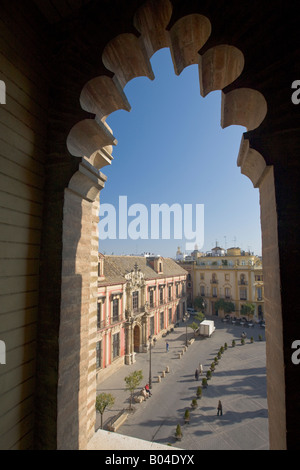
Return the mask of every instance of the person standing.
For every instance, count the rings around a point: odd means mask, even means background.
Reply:
[[[220,400],[219,400],[217,408],[217,413],[218,417],[220,414],[222,417],[222,404]]]
[[[199,364],[199,373],[202,377],[203,372],[203,368],[202,364]]]
[[[167,340],[166,345],[166,352],[170,351],[169,350],[169,344]]]
[[[199,380],[199,370],[198,367],[195,371],[195,380]]]

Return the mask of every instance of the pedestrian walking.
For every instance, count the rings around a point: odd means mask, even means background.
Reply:
[[[199,364],[199,373],[202,377],[203,373],[203,368],[202,364]]]
[[[195,371],[195,380],[199,380],[199,370],[198,367]]]
[[[166,342],[166,352],[170,351],[169,350],[169,344],[170,343]]]
[[[219,400],[217,408],[217,413],[218,417],[220,414],[222,417],[222,404],[220,400]]]

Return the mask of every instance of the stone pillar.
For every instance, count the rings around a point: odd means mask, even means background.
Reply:
[[[63,234],[61,304],[58,345],[59,349],[58,372],[57,417],[57,449],[85,449],[89,440],[93,435],[95,423],[96,373],[97,290],[98,270],[98,231],[99,197],[100,191],[104,186],[105,178],[83,158],[78,170],[71,179],[68,187],[65,191],[65,197],[63,213]]]
[[[272,177],[274,181],[274,189],[266,197],[275,199],[276,205],[273,210],[276,214],[277,225],[275,234],[271,234],[272,224],[268,225],[270,241],[270,246],[263,251],[263,261],[269,264],[267,283],[265,280],[266,316],[267,350],[268,367],[267,372],[269,392],[269,408],[272,415],[270,426],[270,440],[271,448],[276,449],[286,448],[290,450],[299,450],[300,434],[299,424],[300,418],[299,387],[300,375],[300,365],[292,362],[292,343],[300,338],[300,317],[297,311],[299,299],[299,233],[300,221],[299,198],[299,161],[294,163],[274,165],[274,171]],[[263,225],[267,226],[267,221],[270,217],[271,209],[267,206],[268,214],[265,211]],[[282,428],[285,420],[286,426]]]
[[[126,365],[130,365],[131,362],[130,357],[130,324],[131,323],[127,322],[125,324],[125,363]]]

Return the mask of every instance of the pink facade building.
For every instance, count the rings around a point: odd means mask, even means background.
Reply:
[[[173,260],[169,258],[157,257],[127,256],[105,256],[99,253],[98,307],[97,312],[97,380],[101,381],[123,365],[135,363],[136,354],[147,352],[150,342],[156,341],[182,319],[186,312],[186,284],[187,272]]]

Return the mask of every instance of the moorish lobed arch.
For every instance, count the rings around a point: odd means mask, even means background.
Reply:
[[[68,150],[74,155],[85,158],[98,169],[112,162],[112,148],[117,142],[105,121],[109,114],[120,108],[130,112],[130,105],[123,90],[126,84],[135,77],[146,76],[153,81],[154,77],[149,58],[162,47],[170,47],[175,73],[180,74],[184,68],[192,64],[199,64],[200,94],[204,97],[213,90],[222,90],[222,111],[221,126],[224,128],[230,125],[243,125],[249,132],[260,126],[267,114],[267,103],[262,94],[256,90],[249,88],[236,88],[226,93],[226,87],[236,80],[242,73],[244,68],[244,57],[242,52],[235,47],[227,44],[220,44],[209,49],[201,55],[201,50],[212,31],[209,19],[199,14],[185,16],[179,19],[168,31],[166,27],[171,13],[169,1],[160,1],[161,10],[156,8],[159,3],[150,1],[138,10],[134,19],[136,27],[142,34],[138,37],[131,33],[124,33],[111,40],[104,49],[102,59],[105,66],[113,75],[103,75],[89,81],[81,91],[80,102],[83,109],[95,115],[95,119],[85,120],[74,126],[67,139]],[[243,174],[248,176],[256,187],[262,184],[267,173],[265,160],[257,151],[250,149],[249,141],[243,136],[238,162]],[[269,190],[273,185],[272,175],[269,179]],[[99,135],[97,135],[97,126],[99,126]],[[155,20],[157,13],[159,21]]]
[[[279,81],[273,71],[283,72],[289,54],[279,42],[271,48],[267,39],[263,42],[267,50],[267,61],[255,46],[255,39],[272,38],[273,25],[283,28],[279,18],[277,1],[271,8],[254,1],[245,8],[237,2],[221,2],[222,16],[218,5],[208,0],[185,2],[179,0],[142,2],[131,0],[126,3],[126,12],[121,2],[114,1],[115,8],[94,5],[86,11],[85,23],[78,17],[74,27],[81,27],[79,37],[82,53],[66,59],[67,64],[61,63],[61,90],[53,85],[56,98],[50,121],[49,156],[51,165],[62,169],[66,181],[63,229],[63,238],[70,254],[69,267],[76,270],[80,293],[92,300],[91,287],[95,274],[92,267],[91,278],[85,272],[88,268],[85,263],[75,265],[78,241],[81,237],[81,231],[91,220],[93,202],[82,194],[75,211],[71,203],[76,177],[71,181],[72,189],[67,186],[75,172],[83,170],[94,181],[95,173],[89,165],[101,168],[112,159],[112,149],[117,142],[104,120],[115,109],[129,108],[122,94],[123,84],[118,79],[118,72],[125,81],[127,70],[112,72],[101,63],[101,56],[108,44],[123,35],[132,35],[138,39],[138,45],[144,61],[160,47],[178,47],[170,38],[170,31],[176,23],[184,25],[183,18],[196,14],[207,18],[211,26],[210,36],[198,52],[197,47],[179,52],[174,69],[199,56],[199,75],[205,77],[204,86],[222,90],[227,125],[238,122],[241,117],[248,130],[243,139],[248,142],[249,149],[245,148],[240,152],[242,169],[260,187],[265,277],[269,288],[266,292],[267,318],[267,347],[270,425],[270,440],[272,449],[295,446],[297,433],[296,419],[286,397],[296,397],[292,381],[296,372],[289,362],[289,340],[297,323],[291,314],[293,304],[292,281],[285,259],[288,254],[288,248],[296,245],[286,240],[288,235],[293,237],[288,228],[289,218],[297,213],[296,200],[292,192],[287,200],[284,189],[287,184],[295,189],[297,164],[292,155],[297,146],[291,118],[296,112],[284,104],[284,83]],[[59,448],[77,447],[80,436],[80,448],[84,448],[86,439],[91,435],[93,426],[76,407],[79,396],[86,404],[92,421],[93,393],[93,371],[88,369],[88,393],[85,387],[83,377],[75,382],[80,386],[70,398],[70,415],[64,415],[65,423],[60,418],[58,430],[53,428],[57,421],[55,397],[52,414],[54,425],[48,427],[49,434],[38,433],[49,439],[51,432]],[[78,348],[83,345],[82,355],[76,356],[79,377],[83,368],[81,362],[88,351],[85,345],[89,344],[91,357],[93,353],[93,338],[86,339],[87,329],[86,316],[82,316],[80,295],[73,310],[80,333]],[[263,102],[258,116],[243,117],[243,100],[245,96],[251,108],[251,97],[245,90],[256,90],[268,104],[267,114],[264,119]],[[66,350],[67,356],[59,358],[60,379],[59,386],[60,401],[65,403],[68,377],[63,371],[72,354]],[[139,31],[137,12],[146,5],[155,20],[157,14],[160,19],[154,27],[150,14],[145,15],[149,21],[149,28]],[[95,53],[93,65],[85,61],[85,53],[101,34],[99,54]],[[280,100],[280,116],[275,116],[272,97],[276,85]],[[64,104],[67,104],[67,121],[61,123],[58,133],[51,120],[65,115]],[[78,73],[79,81],[74,78],[73,64],[79,68],[86,63],[92,67],[85,73]],[[203,59],[207,51],[222,47],[226,51],[219,62],[219,51],[206,55],[206,63],[214,64],[211,70]],[[67,219],[68,210],[76,214],[76,237]],[[69,135],[68,144],[77,155],[74,159],[64,150],[69,131],[74,126],[75,133]],[[95,309],[92,301],[83,308],[90,312],[89,320],[93,325]],[[266,16],[268,20],[263,30],[253,31],[253,26]],[[64,435],[62,426],[75,426],[78,434]],[[75,293],[73,286],[62,279],[62,291],[68,286],[70,296]],[[65,301],[56,315],[63,317],[68,306]],[[234,74],[225,63],[235,59]],[[293,171],[283,162],[282,155],[292,163]],[[81,220],[82,204],[89,215]],[[67,92],[74,79],[73,97]],[[88,240],[85,239],[87,250],[95,251]],[[85,26],[99,22],[94,31]],[[78,109],[80,92],[83,98],[81,111]],[[81,253],[81,258],[89,259],[89,251]],[[131,37],[126,46],[129,54],[128,45],[137,41]],[[147,60],[143,68],[151,75]],[[98,84],[94,85],[100,76],[99,85],[105,91],[99,92]],[[48,199],[55,191],[47,191]],[[184,48],[183,37],[178,44]],[[229,95],[234,90],[244,90],[240,92]],[[293,218],[292,225],[296,228],[297,222]],[[47,428],[48,420],[41,426]],[[280,310],[284,305],[284,317]],[[108,91],[111,96],[104,100]],[[89,46],[84,49],[84,40]],[[107,9],[103,20],[102,12]],[[290,79],[286,73],[286,83]],[[239,50],[238,57],[233,53]],[[123,54],[119,47],[118,54]]]

